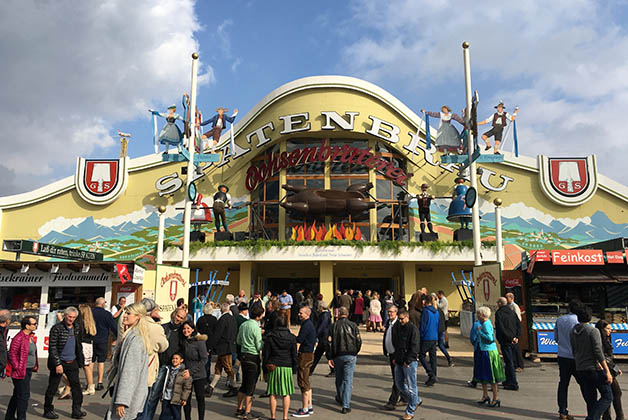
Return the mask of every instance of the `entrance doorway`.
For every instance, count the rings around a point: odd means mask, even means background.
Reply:
[[[386,290],[395,291],[393,279],[391,278],[339,278],[337,284],[337,289],[342,291],[351,289],[365,292],[366,290],[377,291],[381,297]]]
[[[266,289],[271,291],[274,294],[279,294],[284,290],[285,290],[294,297],[296,292],[301,288],[305,289],[305,297],[311,291],[314,297],[319,293],[319,278],[268,278],[266,281]]]

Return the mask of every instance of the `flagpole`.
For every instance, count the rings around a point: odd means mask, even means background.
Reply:
[[[470,126],[469,122],[471,118],[472,96],[470,69],[469,44],[466,40],[462,45],[463,50],[464,68],[465,83],[466,103],[466,118],[467,126]],[[475,265],[478,266],[482,264],[482,259],[480,251],[481,242],[480,231],[479,202],[472,207],[472,224],[473,234],[474,256]],[[468,156],[470,164],[469,167],[469,174],[471,187],[477,191],[477,175],[476,164],[473,160],[473,154],[475,145],[472,131],[468,129]]]
[[[189,158],[187,170],[184,216],[184,225],[183,248],[182,267],[189,268],[190,239],[191,213],[192,201],[189,196],[188,191],[194,179],[194,175],[195,171],[194,162],[195,142],[194,135],[196,103],[197,87],[198,59],[199,55],[196,52],[192,54],[192,74],[190,104],[190,121],[187,122],[192,126],[188,131],[193,138],[188,138],[188,146]]]
[[[157,249],[156,264],[162,264],[163,262],[164,238],[165,228],[165,217],[166,207],[162,205],[158,207],[159,216],[158,227],[158,236]]]

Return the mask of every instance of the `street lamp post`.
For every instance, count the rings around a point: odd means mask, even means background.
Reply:
[[[163,264],[164,239],[165,229],[165,217],[166,207],[162,205],[158,209],[159,214],[158,229],[157,253],[156,258],[156,264]]]
[[[472,95],[470,69],[469,47],[469,43],[465,41],[462,45],[463,51],[466,101],[466,112],[465,119],[468,127],[470,127],[471,112],[472,104]],[[480,228],[479,206],[477,202],[472,208],[472,223],[475,267],[482,264],[482,259],[480,251],[481,243]],[[477,191],[477,180],[476,165],[473,160],[474,142],[473,133],[468,128],[468,147],[469,169],[470,181],[471,187]]]
[[[195,139],[195,129],[196,107],[197,85],[198,61],[199,56],[196,52],[192,54],[192,75],[190,101],[189,114],[190,115],[188,123],[189,127],[188,144],[189,159],[187,169],[185,200],[184,217],[183,255],[182,260],[182,267],[189,268],[190,235],[192,198],[190,197],[188,192],[194,179],[195,168],[194,165]]]

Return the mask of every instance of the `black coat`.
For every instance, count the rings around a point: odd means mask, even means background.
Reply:
[[[54,325],[51,329],[49,335],[49,345],[48,368],[53,371],[58,366],[62,364],[60,356],[69,337],[69,329],[63,321]],[[75,356],[79,367],[84,367],[84,359],[81,341],[80,326],[74,323],[73,328],[73,333],[75,340]]]
[[[4,328],[5,327],[0,327],[0,378],[4,377],[8,359],[8,349],[6,337],[8,332],[8,327]]]
[[[214,335],[215,329],[218,321],[215,316],[211,315],[204,315],[198,319],[196,326],[199,333],[207,336],[207,340],[205,341],[208,352],[212,351],[210,347],[211,342],[210,338]]]
[[[175,353],[180,352],[180,343],[179,332],[181,325],[177,326],[172,322],[170,322],[162,325],[164,332],[169,344],[167,349],[163,352],[159,354],[159,358],[160,366],[166,366],[170,364],[172,357]]]
[[[402,325],[401,322],[396,322],[393,327],[392,334],[392,340],[395,351],[393,358],[397,364],[409,364],[418,360],[418,357],[420,349],[420,334],[418,328],[409,322],[405,325]]]
[[[192,377],[193,380],[203,379],[207,377],[206,370],[206,366],[208,358],[208,354],[206,346],[207,336],[203,334],[197,334],[187,339],[186,339],[181,343],[184,355],[184,362],[187,369]]]
[[[333,359],[338,356],[345,355],[357,355],[361,349],[362,343],[361,337],[357,325],[348,319],[346,318],[340,318],[330,327],[329,334],[330,343],[328,347],[327,358],[329,359]]]
[[[277,327],[265,335],[263,353],[263,366],[264,372],[267,372],[267,364],[284,367],[291,367],[294,373],[296,372],[298,365],[296,338],[287,327]]]
[[[495,315],[496,337],[501,345],[508,344],[512,344],[513,339],[521,337],[522,331],[521,323],[519,320],[515,312],[508,306],[503,306],[496,311]]]
[[[225,312],[218,320],[213,335],[212,335],[209,347],[214,354],[220,356],[234,353],[236,349],[237,324],[235,318],[230,312]]]
[[[276,320],[280,315],[278,311],[274,311],[270,312],[267,311],[265,316],[264,317],[264,322],[263,326],[264,334],[267,334],[274,329]]]

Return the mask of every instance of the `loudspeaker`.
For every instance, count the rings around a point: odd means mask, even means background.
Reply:
[[[473,240],[473,231],[470,229],[462,229],[462,228],[455,231],[454,232],[453,237],[454,241],[466,241]]]
[[[194,231],[190,232],[190,242],[194,242],[196,241],[201,242],[205,242],[206,236],[204,232],[200,231]]]
[[[248,232],[235,232],[234,237],[235,235],[235,241],[243,241],[247,239],[248,237]]]
[[[438,239],[438,234],[436,233],[425,232],[420,234],[420,241],[423,242],[437,241]]]
[[[221,232],[216,232],[214,236],[214,240],[215,242],[220,241],[229,241],[233,240],[233,237],[231,232],[227,232],[219,231]]]

